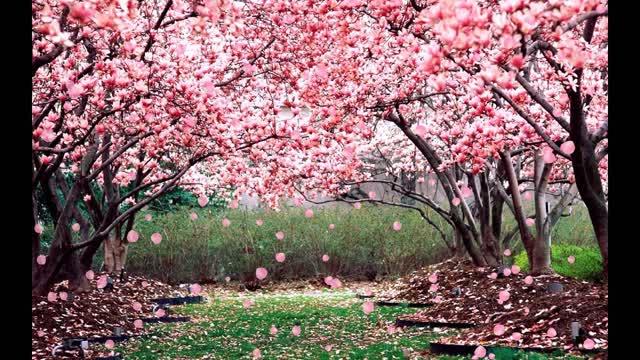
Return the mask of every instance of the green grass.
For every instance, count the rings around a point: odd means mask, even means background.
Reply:
[[[555,272],[564,276],[573,277],[590,281],[599,280],[602,278],[602,258],[598,248],[592,247],[587,248],[573,245],[561,244],[552,245],[551,254],[551,265]],[[522,252],[515,257],[515,264],[524,269],[528,269],[528,261],[526,253]],[[575,262],[572,264],[567,261],[570,256],[575,257]]]
[[[190,305],[172,308],[177,314],[192,317],[192,323],[150,325],[162,335],[158,337],[139,340],[131,340],[115,349],[128,359],[150,360],[155,359],[251,359],[251,353],[256,348],[260,349],[264,359],[404,359],[403,350],[420,351],[427,349],[429,342],[444,334],[433,332],[429,329],[411,328],[389,335],[385,329],[400,315],[415,312],[415,309],[399,307],[377,307],[369,316],[362,312],[362,302],[351,295],[329,292],[327,296],[313,297],[301,295],[285,296],[274,295],[253,297],[255,304],[251,309],[242,308],[244,298],[216,299],[206,304]],[[495,352],[497,360],[516,359],[542,360],[560,358],[556,356],[518,352],[506,349],[500,349]],[[295,336],[290,332],[294,325],[300,325],[302,329],[300,336]],[[274,336],[268,332],[273,323],[280,331]],[[444,357],[439,359],[470,359],[470,357]],[[325,345],[332,345],[331,352],[324,349]]]
[[[425,349],[433,336],[426,329],[409,329],[401,334],[387,335],[386,326],[392,324],[398,315],[414,312],[415,309],[396,307],[377,307],[370,315],[365,315],[360,302],[351,295],[318,297],[298,296],[293,297],[275,296],[264,296],[255,298],[255,305],[249,309],[243,308],[243,299],[215,300],[207,304],[186,306],[178,311],[182,314],[200,320],[194,323],[167,326],[157,325],[166,333],[176,333],[180,334],[161,341],[150,339],[131,344],[121,350],[127,359],[174,359],[179,358],[198,359],[208,355],[210,359],[234,359],[251,358],[251,352],[256,348],[260,348],[264,359],[294,358],[317,359],[347,358],[351,359],[378,358],[401,359],[404,348]],[[294,325],[301,325],[302,333],[297,337],[290,332]],[[268,332],[273,323],[280,331],[274,336]],[[323,348],[330,344],[332,348],[329,353]]]

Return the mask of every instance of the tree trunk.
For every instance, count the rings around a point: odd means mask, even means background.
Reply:
[[[526,251],[530,266],[533,264],[532,254],[534,240],[526,225],[526,220],[518,187],[518,181],[512,163],[510,151],[506,150],[500,154],[509,184],[514,210],[515,218],[517,222],[521,237],[523,243]]]
[[[109,273],[120,273],[123,268],[124,270],[128,248],[128,243],[119,239],[115,237],[111,237],[104,242],[104,262],[105,270]]]
[[[546,274],[553,273],[551,266],[550,244],[548,239],[550,232],[549,222],[547,221],[546,202],[545,194],[552,165],[544,163],[543,155],[539,152],[536,152],[534,162],[534,198],[536,217],[535,221],[536,225],[536,236],[533,243],[530,267],[533,274]]]

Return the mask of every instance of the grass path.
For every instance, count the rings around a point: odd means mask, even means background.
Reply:
[[[430,340],[444,333],[435,333],[432,329],[408,328],[389,335],[388,326],[393,324],[397,315],[415,312],[416,309],[397,307],[377,307],[367,316],[362,309],[362,300],[356,299],[353,294],[342,291],[306,294],[242,296],[214,299],[207,303],[172,308],[173,314],[192,317],[192,323],[152,325],[153,329],[161,333],[158,337],[132,341],[123,344],[116,349],[127,359],[252,359],[252,353],[256,348],[260,349],[263,359],[405,359],[404,351],[409,351],[411,358],[420,358],[417,353],[427,348]],[[538,354],[528,355],[508,353],[495,359],[544,359],[548,358]],[[244,308],[243,304],[249,298],[256,302],[251,308]],[[301,326],[300,336],[292,335],[293,326]],[[272,324],[280,331],[275,335],[269,334]],[[330,352],[325,349],[326,345],[332,346]],[[444,357],[440,359],[459,359],[463,358]]]

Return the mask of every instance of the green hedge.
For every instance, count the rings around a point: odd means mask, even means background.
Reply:
[[[269,210],[237,210],[212,211],[207,208],[184,208],[171,214],[154,214],[151,222],[144,221],[144,213],[139,215],[135,228],[140,234],[140,241],[130,245],[127,266],[128,271],[140,273],[170,282],[202,281],[208,279],[222,280],[226,276],[241,280],[252,278],[257,266],[269,269],[269,279],[291,279],[333,275],[370,279],[380,275],[403,275],[423,266],[443,260],[448,253],[440,237],[415,211],[397,208],[363,205],[361,209],[347,208],[314,209],[314,216],[306,219],[303,208],[292,208],[277,212]],[[161,232],[163,239],[159,246],[149,241],[153,232]],[[282,264],[274,261],[277,252],[284,252],[287,260]],[[399,220],[402,224],[401,231],[393,231],[392,223]],[[222,220],[226,216],[232,223],[227,229],[222,226]],[[282,241],[277,240],[276,234],[280,230],[286,235]],[[320,258],[326,253],[331,260],[325,264]],[[191,212],[198,214],[198,220],[191,220]],[[256,219],[263,219],[263,226],[256,226]],[[335,229],[328,229],[333,222]]]

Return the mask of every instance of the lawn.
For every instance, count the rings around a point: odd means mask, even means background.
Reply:
[[[388,329],[398,315],[412,313],[415,309],[399,307],[377,307],[368,316],[363,312],[361,300],[346,292],[327,291],[314,294],[270,295],[245,296],[211,300],[207,303],[172,308],[173,314],[192,317],[192,323],[152,325],[152,329],[158,332],[158,337],[151,337],[122,344],[117,350],[128,359],[251,359],[253,350],[259,348],[264,359],[404,359],[408,353],[412,359],[427,359],[419,353],[428,348],[429,341],[444,333],[424,328],[409,328],[389,334]],[[544,355],[507,352],[498,352],[495,359],[549,359]],[[248,309],[242,306],[249,298],[256,303]],[[301,332],[298,337],[291,333],[294,326],[300,326]],[[275,335],[269,334],[272,324],[279,330]],[[462,359],[465,357],[440,357],[440,359]],[[330,351],[326,349],[327,344],[331,346]]]

